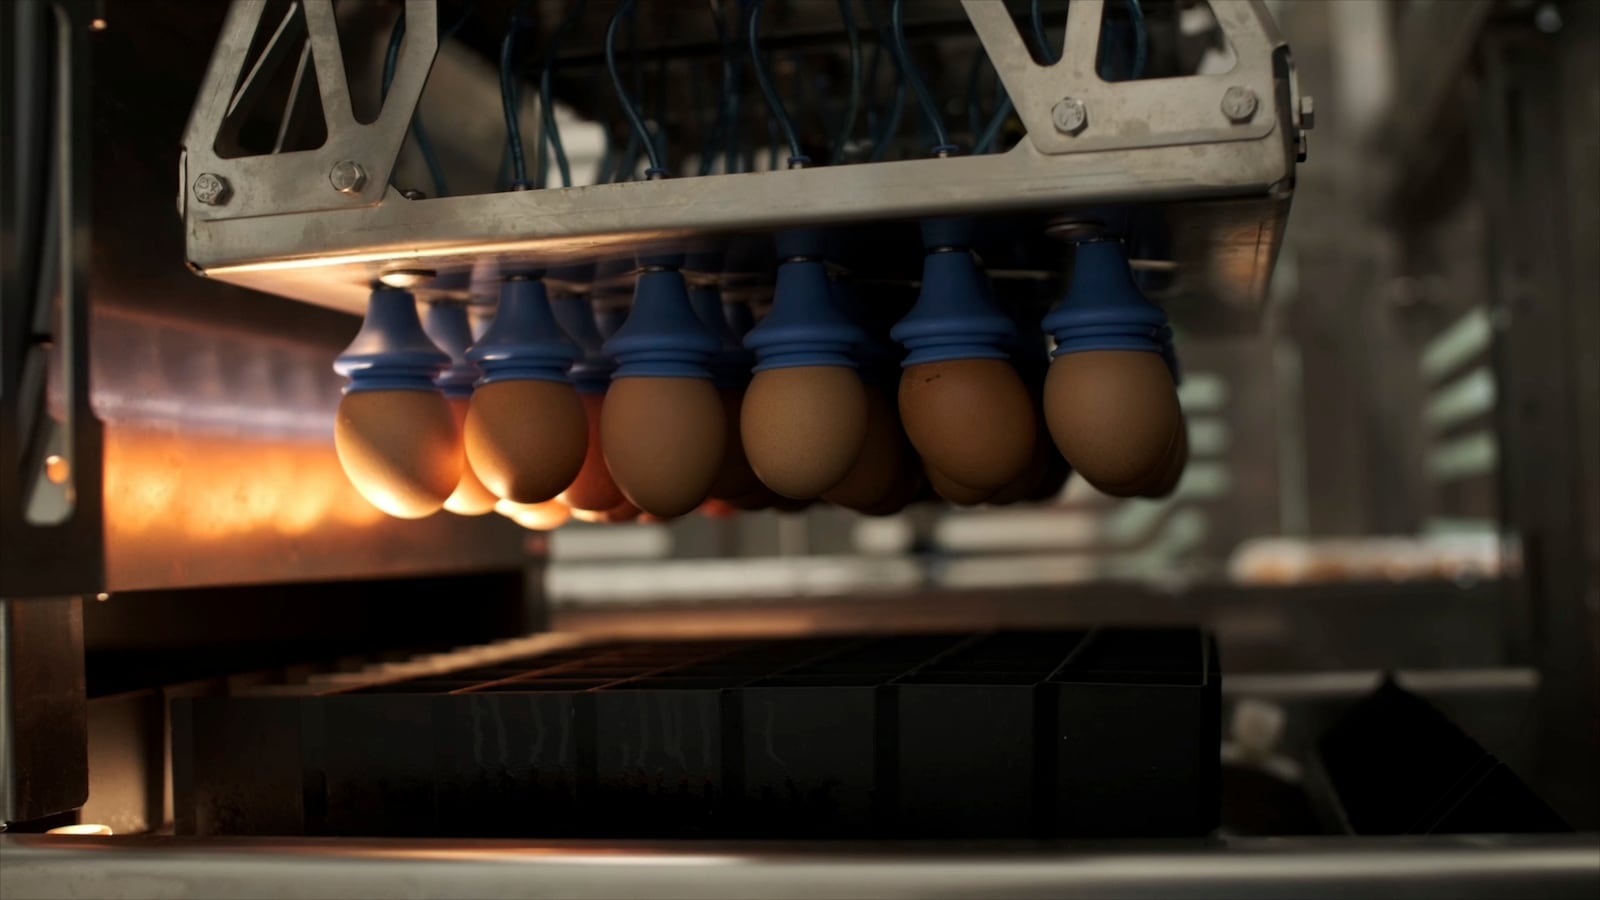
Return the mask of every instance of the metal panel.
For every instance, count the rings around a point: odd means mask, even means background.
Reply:
[[[1242,61],[1230,75],[1182,77],[1110,84],[1070,67],[1040,68],[1030,60],[1002,3],[974,3],[966,7],[1031,132],[1006,154],[926,159],[416,200],[390,186],[379,199],[370,181],[356,203],[330,203],[326,159],[288,153],[215,162],[236,197],[249,193],[251,202],[201,203],[191,197],[197,145],[210,141],[229,94],[215,85],[229,84],[258,25],[255,18],[231,15],[186,139],[190,153],[183,188],[189,262],[197,271],[222,280],[348,311],[363,310],[370,280],[389,269],[465,272],[480,258],[540,265],[632,252],[645,246],[710,234],[745,234],[793,226],[913,220],[934,215],[1063,215],[1107,205],[1165,205],[1181,275],[1226,306],[1257,312],[1282,235],[1298,147],[1305,127],[1293,68],[1261,2],[1217,0],[1213,8]],[[1091,126],[1070,137],[1052,125],[1051,109],[1066,88],[1092,102]],[[1074,6],[1070,40],[1095,44],[1099,3]],[[1248,92],[1254,111],[1230,118],[1221,100],[1229,87]],[[386,133],[367,136],[358,156],[393,159]],[[403,55],[398,66],[426,71],[427,60]],[[393,94],[383,114],[409,109]],[[328,23],[307,17],[312,39]],[[265,160],[256,168],[225,168]]]
[[[200,896],[218,898],[278,896],[493,898],[528,897],[1000,897],[1365,898],[1524,896],[1590,898],[1600,874],[1600,850],[1592,835],[1535,839],[1468,837],[1391,840],[1323,839],[1236,839],[1200,846],[1135,847],[1087,844],[1073,847],[925,843],[913,849],[853,844],[612,843],[329,839],[215,841],[167,838],[16,836],[0,837],[7,870],[0,897],[60,898],[81,897]]]
[[[1475,148],[1478,196],[1485,209],[1493,316],[1507,325],[1495,334],[1503,400],[1500,411],[1506,525],[1523,554],[1531,658],[1546,674],[1541,693],[1541,764],[1532,781],[1559,811],[1581,828],[1600,822],[1594,757],[1600,750],[1600,711],[1596,702],[1600,663],[1600,551],[1597,422],[1600,418],[1600,377],[1596,373],[1596,208],[1600,206],[1600,182],[1593,165],[1600,140],[1600,92],[1596,89],[1600,51],[1600,9],[1589,3],[1562,7],[1566,25],[1553,35],[1522,29],[1501,31],[1484,45],[1484,115]]]
[[[88,245],[89,3],[7,3],[0,35],[0,95],[4,95],[4,137],[0,149],[0,226],[4,236],[0,257],[0,556],[0,597],[58,595],[97,590],[100,584],[101,434],[88,405]]]
[[[88,793],[87,754],[87,716],[84,673],[81,601],[75,598],[0,599],[0,824],[41,818],[81,807]]]

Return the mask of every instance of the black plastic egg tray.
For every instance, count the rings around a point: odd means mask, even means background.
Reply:
[[[1138,837],[1203,836],[1219,824],[1219,675],[1215,642],[1199,629],[1102,630],[699,641],[611,642],[324,695],[201,697],[173,701],[173,756],[177,831],[184,834],[612,837],[685,838]]]

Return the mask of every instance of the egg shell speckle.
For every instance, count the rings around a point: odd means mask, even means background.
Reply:
[[[964,359],[911,366],[904,371],[899,386],[899,407],[905,430],[928,469],[971,490],[993,492],[1022,475],[1032,459],[1038,427],[1032,401],[1023,382],[1009,362],[1002,360]]]

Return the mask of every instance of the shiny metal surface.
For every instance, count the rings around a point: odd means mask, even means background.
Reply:
[[[498,516],[467,518],[441,513],[420,522],[389,519],[361,498],[344,475],[332,446],[332,428],[341,386],[328,364],[343,342],[343,330],[305,333],[266,324],[247,332],[202,306],[202,293],[179,315],[156,315],[133,308],[103,304],[95,309],[94,405],[105,422],[105,591],[121,591],[173,587],[480,571],[519,566],[528,555],[523,531]]]
[[[709,234],[745,233],[802,225],[912,220],[934,214],[1065,213],[1095,205],[1162,204],[1172,236],[1174,260],[1186,284],[1227,306],[1257,313],[1285,226],[1300,127],[1299,97],[1287,54],[1260,2],[1221,0],[1219,17],[1242,58],[1231,75],[1159,79],[1110,85],[1068,67],[1040,68],[1029,59],[1001,3],[968,4],[968,13],[1030,127],[1030,135],[1009,153],[597,185],[412,201],[374,172],[360,202],[347,207],[303,195],[305,182],[326,183],[326,160],[288,153],[207,163],[205,171],[225,174],[239,197],[224,206],[189,205],[186,209],[187,258],[195,269],[214,278],[349,312],[363,309],[370,280],[398,267],[466,272],[478,258],[545,264],[634,251],[639,245]],[[196,145],[209,140],[229,97],[217,84],[231,84],[226,60],[238,68],[255,28],[254,18],[230,15],[186,140],[191,156],[183,182],[187,190]],[[1058,134],[1051,123],[1051,109],[1069,86],[1105,107],[1078,138]],[[1231,124],[1218,106],[1226,86],[1246,84],[1269,102],[1246,125]],[[385,133],[372,137],[362,151],[342,148],[340,159],[395,156]],[[1073,20],[1098,21],[1100,4],[1079,4]],[[400,69],[425,72],[430,59],[401,55]],[[412,107],[397,93],[384,112]],[[307,17],[312,34],[332,21]],[[271,161],[247,172],[228,165]],[[1173,129],[1152,132],[1152,123],[1170,121]],[[267,199],[243,207],[245,194]]]
[[[6,867],[0,897],[61,898],[210,897],[424,897],[451,898],[571,897],[849,897],[853,898],[1056,897],[1129,897],[1220,898],[1591,897],[1600,877],[1600,848],[1595,835],[1532,839],[1484,837],[1373,840],[1341,839],[1235,840],[1191,845],[1145,846],[912,845],[627,844],[374,840],[205,840],[17,835],[0,837],[0,858]]]
[[[343,209],[380,200],[437,50],[437,4],[428,0],[405,0],[407,27],[388,97],[372,123],[361,123],[355,114],[332,0],[295,0],[280,21],[267,23],[274,31],[256,63],[245,70],[251,43],[269,7],[265,2],[232,3],[183,140],[184,153],[179,168],[186,215],[196,219],[258,216],[282,210]],[[248,108],[295,36],[308,36],[328,139],[318,149],[254,156],[234,156],[220,152],[227,117]],[[233,190],[225,204],[189,203],[191,182],[203,173],[222,178]]]
[[[0,82],[4,123],[0,163],[0,247],[0,510],[0,597],[47,596],[97,590],[100,583],[101,433],[89,407],[88,266],[90,75],[89,48],[91,5],[83,2],[8,4],[0,13],[0,56],[6,60]]]
[[[0,824],[39,818],[71,810],[81,806],[88,794],[86,709],[81,601],[75,598],[0,599]]]
[[[89,371],[94,412],[105,422],[104,509],[104,552],[68,564],[106,569],[100,590],[114,591],[516,570],[529,558],[525,532],[497,515],[471,520],[443,513],[418,522],[388,519],[364,502],[344,478],[333,447],[332,430],[342,383],[331,369],[333,359],[357,331],[359,319],[193,277],[183,266],[183,223],[171,210],[171,149],[177,142],[206,58],[180,29],[206,33],[226,11],[222,6],[124,0],[109,7],[111,27],[96,36],[94,116],[103,133],[148,135],[146,139],[96,143]],[[139,79],[120,77],[154,56],[166,61]],[[315,180],[335,198],[324,169]]]
[[[1215,145],[1235,141],[1263,139],[1274,132],[1291,147],[1303,126],[1299,116],[1298,92],[1287,48],[1264,4],[1258,0],[1214,0],[1208,5],[1239,59],[1228,73],[1177,78],[1108,82],[1096,73],[1104,4],[1080,3],[1069,7],[1064,48],[1056,65],[1036,65],[1005,4],[981,0],[964,0],[964,7],[1027,129],[1029,142],[1044,154],[1060,154],[1181,144]],[[1293,96],[1293,104],[1263,106],[1258,114],[1235,123],[1219,108],[1227,92],[1247,89],[1258,97]],[[1052,118],[1056,104],[1069,97],[1083,108],[1087,122],[1063,128]]]

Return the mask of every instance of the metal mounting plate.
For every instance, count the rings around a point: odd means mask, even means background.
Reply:
[[[1165,221],[1179,274],[1232,311],[1258,308],[1282,237],[1293,180],[1298,135],[1297,97],[1286,50],[1258,0],[1214,0],[1213,8],[1240,61],[1232,74],[1107,83],[1092,72],[1102,4],[1074,4],[1067,33],[1070,53],[1089,62],[1040,68],[1030,59],[1001,3],[965,0],[964,7],[1018,106],[1029,135],[1005,154],[889,162],[416,200],[387,187],[378,202],[333,202],[322,161],[290,165],[285,153],[234,189],[277,199],[270,216],[257,205],[216,212],[188,202],[187,245],[190,265],[207,276],[313,303],[359,313],[373,277],[395,270],[465,271],[482,262],[546,265],[605,257],[706,236],[759,233],[790,227],[906,222],[929,216],[1063,216],[1103,214],[1106,207],[1158,207]],[[1065,89],[1089,99],[1091,124],[1074,139],[1053,129],[1050,109]],[[1240,125],[1230,121],[1219,106],[1227,86],[1247,86],[1259,100],[1254,115]],[[403,135],[368,129],[363,159],[392,161]],[[384,117],[405,111],[397,80]],[[385,183],[375,170],[361,198]],[[402,55],[401,76],[421,61]],[[200,102],[219,104],[227,98],[213,91]],[[204,130],[191,127],[191,142],[207,140]],[[1120,110],[1104,121],[1097,111]]]

